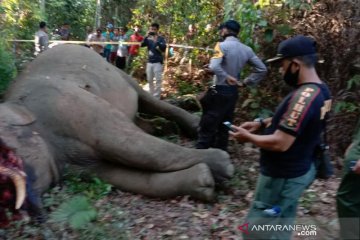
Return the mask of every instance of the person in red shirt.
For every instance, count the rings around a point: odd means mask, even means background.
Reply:
[[[136,56],[138,55],[139,51],[139,45],[130,45],[129,50],[129,55],[127,65],[128,69],[132,68],[131,67],[131,63]],[[142,42],[144,38],[140,33],[141,28],[139,27],[141,26],[136,25],[134,28],[134,32],[130,37],[129,41],[132,42]]]

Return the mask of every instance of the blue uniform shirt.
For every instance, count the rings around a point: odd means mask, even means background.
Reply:
[[[215,73],[216,77],[216,85],[223,85],[228,86],[227,79],[229,75],[239,80],[240,74],[242,70],[248,62],[252,68],[252,72],[248,77],[244,79],[244,83],[250,86],[254,86],[262,80],[266,76],[267,70],[266,66],[264,64],[257,56],[250,47],[245,45],[239,41],[239,39],[233,36],[229,36],[222,42],[217,43],[214,49],[215,53],[211,59],[209,68]]]
[[[324,127],[324,120],[325,114],[331,109],[331,101],[330,92],[326,84],[306,83],[301,85],[287,96],[278,107],[269,127],[265,129],[264,133],[269,135],[274,133],[278,129],[297,138],[287,151],[283,152],[278,152],[261,149],[260,165],[262,174],[267,176],[279,178],[295,178],[303,175],[309,170],[314,158],[314,152],[316,147],[320,142],[320,137]]]

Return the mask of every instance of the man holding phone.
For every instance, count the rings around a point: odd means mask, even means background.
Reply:
[[[261,149],[260,162],[260,173],[254,196],[253,202],[246,220],[253,224],[286,225],[294,224],[299,199],[304,191],[315,179],[314,153],[321,140],[321,134],[324,130],[326,113],[331,109],[331,99],[330,92],[327,86],[318,76],[315,67],[317,60],[316,42],[310,37],[299,35],[281,42],[278,48],[277,55],[273,58],[266,61],[269,62],[280,61],[280,69],[284,82],[294,89],[281,102],[272,118],[244,123],[239,126],[230,126],[236,130],[229,133],[240,142],[250,142]],[[243,239],[291,239],[292,231],[288,230],[270,232],[262,231],[252,231]],[[255,131],[264,128],[263,134],[256,134]]]
[[[149,88],[150,94],[156,98],[160,99],[161,93],[162,82],[163,62],[163,54],[166,49],[166,42],[163,37],[158,35],[159,27],[158,23],[152,23],[149,30],[140,47],[148,47],[148,61],[146,66],[146,70],[147,80],[149,84]],[[155,78],[155,84],[153,83]]]
[[[348,148],[345,154],[345,159],[342,180],[337,193],[337,208],[340,226],[341,239],[360,239],[360,232],[359,228],[360,224],[360,120],[352,143]]]

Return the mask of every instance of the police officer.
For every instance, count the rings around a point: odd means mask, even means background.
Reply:
[[[360,239],[360,120],[357,127],[357,132],[355,133],[353,141],[346,152],[345,156],[345,160],[344,169],[342,180],[337,193],[337,209],[339,218],[341,237],[341,239]]]
[[[222,122],[233,120],[234,111],[238,96],[238,87],[244,83],[246,85],[254,85],[264,78],[267,72],[266,66],[255,54],[251,48],[241,43],[237,37],[240,30],[240,25],[237,21],[229,20],[219,26],[220,34],[224,41],[216,43],[214,56],[211,59],[209,67],[211,71],[215,74],[213,86],[200,101],[203,109],[203,114],[200,121],[198,135],[198,140],[195,147],[199,149],[204,149],[212,147],[226,150],[228,142],[228,129]],[[240,74],[242,70],[248,62],[253,68],[252,72],[241,84],[240,79]]]
[[[294,88],[278,106],[273,117],[259,121],[245,122],[238,127],[231,126],[234,131],[230,133],[234,138],[242,142],[250,142],[261,149],[260,164],[261,171],[254,196],[254,200],[246,220],[254,224],[285,226],[294,224],[298,201],[302,193],[313,181],[315,177],[314,154],[315,150],[321,141],[321,134],[324,130],[324,117],[331,107],[331,99],[330,92],[327,86],[318,76],[315,67],[317,60],[316,42],[308,37],[299,35],[279,43],[277,56],[267,62],[279,61],[281,65],[280,69],[284,82]],[[263,231],[250,231],[243,239],[291,239],[291,228],[271,232]],[[261,127],[264,129],[263,134],[255,134]]]

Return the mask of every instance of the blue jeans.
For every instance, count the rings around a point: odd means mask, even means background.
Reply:
[[[106,58],[107,61],[110,62],[111,48],[104,48],[103,57]]]

